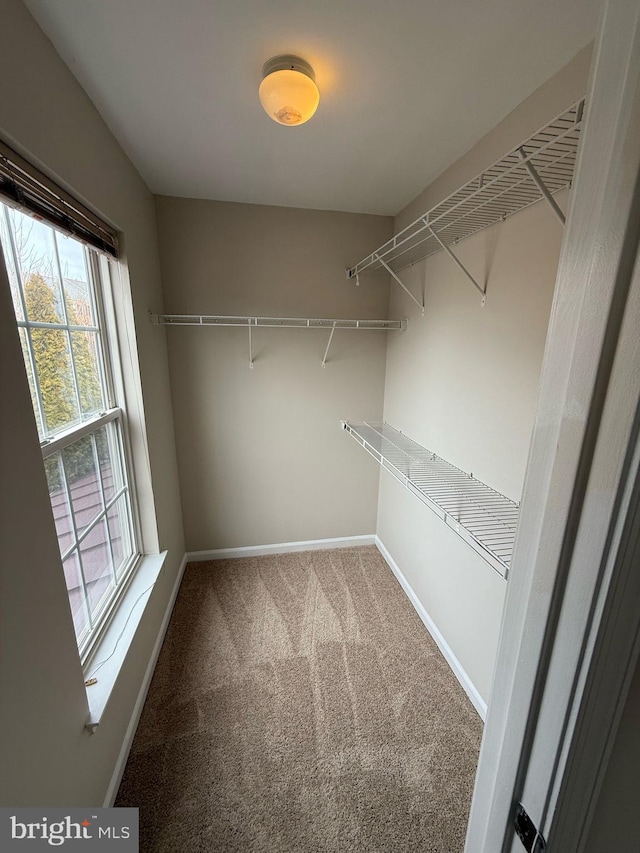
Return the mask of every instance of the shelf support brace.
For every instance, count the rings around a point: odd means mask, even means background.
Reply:
[[[387,271],[395,280],[415,303],[420,307],[423,315],[425,310],[424,302],[420,302],[411,292],[393,270],[389,266],[380,255],[375,254],[374,257]]]
[[[485,289],[481,287],[473,276],[450,248],[441,240],[432,227],[425,223],[430,233],[446,253],[463,272],[482,296],[482,304],[484,307],[486,300],[486,294]]]
[[[533,165],[527,158],[527,155],[523,147],[520,147],[519,153],[530,176],[553,211],[564,226],[566,221],[566,217],[560,208]]]
[[[333,336],[336,328],[336,324],[334,321],[331,331],[327,345],[322,362],[322,367],[325,368],[328,354],[332,341]]]
[[[248,322],[249,340],[249,368],[253,370],[254,364],[252,353],[252,318],[249,318]]]

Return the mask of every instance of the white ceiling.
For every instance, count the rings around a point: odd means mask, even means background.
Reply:
[[[152,191],[160,194],[384,214],[396,213],[536,88],[555,73],[594,37],[600,0],[24,0],[97,107]],[[291,129],[274,123],[263,111],[256,96],[264,61],[281,53],[298,54],[313,65],[322,99],[316,116],[305,125]]]

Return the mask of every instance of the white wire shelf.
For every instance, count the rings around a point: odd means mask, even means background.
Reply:
[[[343,420],[342,426],[380,465],[403,483],[408,490],[422,501],[496,570],[502,577],[507,578],[511,561],[519,512],[518,504],[423,447],[387,424],[371,423],[351,423]]]
[[[248,347],[249,357],[248,366],[253,369],[254,365],[252,331],[257,328],[308,328],[329,330],[329,337],[321,364],[324,369],[328,361],[328,355],[336,329],[380,331],[406,330],[408,320],[379,319],[311,318],[239,316],[182,314],[154,314],[149,312],[150,321],[156,325],[166,325],[235,327],[248,329]]]
[[[384,270],[397,272],[501,220],[544,198],[549,202],[560,219],[565,218],[553,198],[554,194],[571,185],[573,177],[584,112],[584,99],[582,99],[462,187],[422,215],[375,251],[347,271],[347,278],[354,278],[366,270]]]
[[[394,320],[390,319],[344,319],[277,317],[234,316],[185,314],[150,314],[151,322],[158,325],[197,325],[231,327],[307,328],[312,328],[333,329],[331,328],[370,330],[406,330],[407,319]]]

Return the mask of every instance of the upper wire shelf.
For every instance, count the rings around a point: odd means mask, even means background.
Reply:
[[[342,427],[388,471],[403,483],[407,489],[429,507],[478,553],[503,577],[507,577],[511,561],[519,513],[519,505],[475,478],[454,466],[387,424],[373,423],[351,423],[344,420]]]
[[[544,198],[551,204],[559,218],[564,218],[552,195],[571,185],[575,167],[585,102],[581,99],[535,134],[438,204],[423,214],[375,251],[347,271],[347,278],[354,278],[366,270],[382,270],[397,272],[437,252],[446,247],[506,218]]]

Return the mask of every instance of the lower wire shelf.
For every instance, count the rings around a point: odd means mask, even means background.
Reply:
[[[502,577],[507,578],[511,561],[519,513],[519,504],[511,500],[423,447],[386,423],[353,423],[343,420],[342,427],[388,471],[404,484],[406,488],[423,502],[495,569]]]

